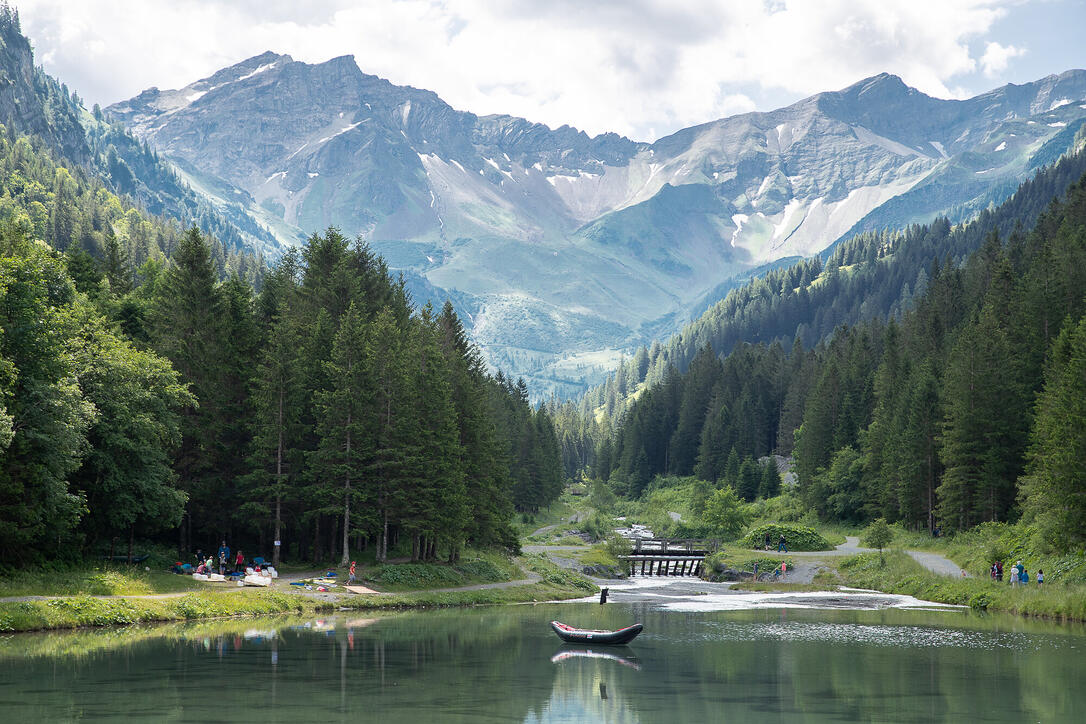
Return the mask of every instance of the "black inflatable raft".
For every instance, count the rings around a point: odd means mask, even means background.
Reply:
[[[642,631],[643,625],[639,623],[615,631],[578,629],[557,621],[551,621],[551,627],[562,640],[569,643],[585,643],[611,645],[620,645],[629,643]]]

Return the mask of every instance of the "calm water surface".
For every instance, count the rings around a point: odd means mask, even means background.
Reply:
[[[1080,628],[953,611],[905,610],[830,610],[764,607],[753,610],[718,610],[719,606],[653,602],[555,604],[313,620],[266,619],[61,634],[16,635],[0,639],[0,721],[20,724],[43,721],[350,722],[635,722],[675,724],[714,722],[1086,722],[1086,633]],[[646,631],[629,646],[589,648],[563,645],[546,625],[554,618],[582,627],[615,628],[640,620]]]

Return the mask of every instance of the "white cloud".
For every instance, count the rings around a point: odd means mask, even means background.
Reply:
[[[1027,50],[1010,45],[1004,46],[996,42],[988,42],[980,61],[984,74],[989,77],[995,77],[1007,69],[1010,60],[1025,54]]]
[[[353,54],[362,70],[398,83],[433,90],[454,107],[479,113],[507,113],[556,126],[568,123],[594,134],[612,130],[641,140],[754,107],[758,98],[800,96],[845,86],[881,71],[893,72],[924,92],[947,97],[963,77],[983,71],[997,73],[1020,49],[991,42],[978,62],[969,49],[1016,0],[774,0],[762,4],[745,0],[551,0],[544,4],[533,0],[388,0],[360,3],[337,0],[299,4],[285,0],[143,0],[134,4],[107,0],[19,0],[23,26],[38,50],[38,61],[90,101],[105,104],[125,99],[150,86],[179,88],[222,67],[270,49],[301,60],[318,63],[336,55]]]

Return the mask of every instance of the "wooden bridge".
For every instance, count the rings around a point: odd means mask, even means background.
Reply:
[[[628,555],[619,557],[627,564],[629,575],[686,576],[699,576],[708,552],[707,542],[690,539],[654,539],[634,538],[634,550]]]

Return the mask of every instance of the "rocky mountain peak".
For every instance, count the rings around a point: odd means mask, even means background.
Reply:
[[[431,91],[404,86],[362,72],[350,55],[311,65],[267,52],[176,91],[150,91],[109,109],[207,188],[226,189],[216,198],[224,205],[245,198],[257,219],[295,239],[330,225],[365,238],[397,270],[404,271],[417,300],[453,298],[494,365],[531,378],[543,389],[562,389],[608,355],[638,344],[687,316],[722,279],[785,256],[816,254],[858,225],[877,228],[923,220],[970,203],[987,204],[991,187],[1010,188],[1027,173],[1035,150],[1086,116],[1086,90],[1073,73],[963,101],[934,99],[887,72],[773,111],[748,113],[684,129],[650,145],[611,133],[593,137],[567,124],[556,128],[506,115],[479,116],[453,108]]]

